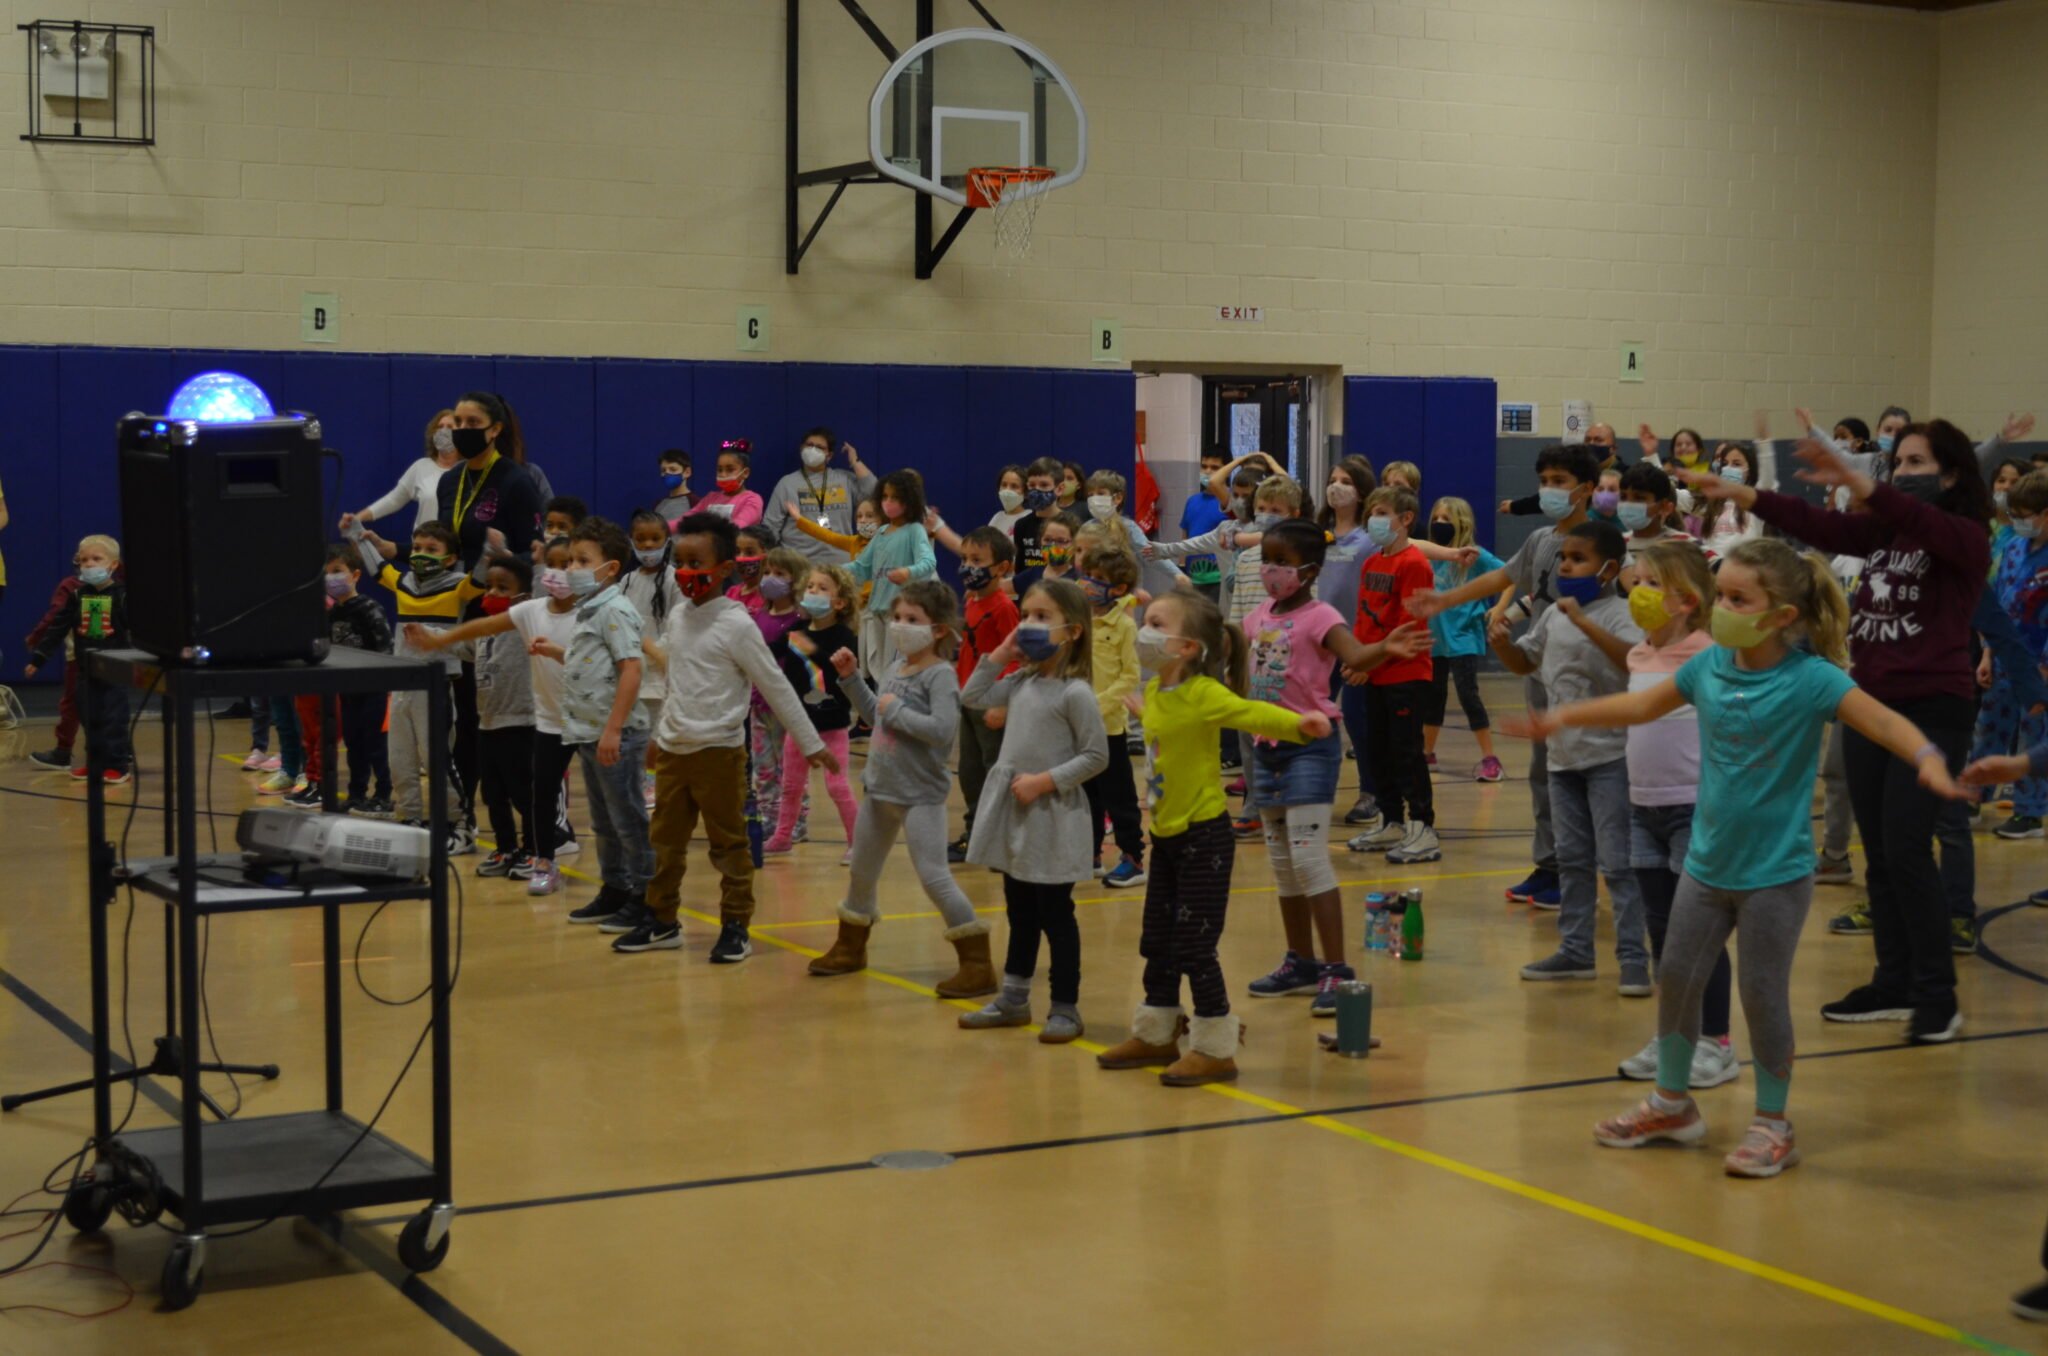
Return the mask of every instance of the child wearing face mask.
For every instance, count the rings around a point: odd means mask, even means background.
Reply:
[[[1103,526],[1111,535],[1111,539],[1140,562],[1141,581],[1150,592],[1158,592],[1173,586],[1186,577],[1185,573],[1173,560],[1162,558],[1147,560],[1144,553],[1150,542],[1149,536],[1135,520],[1123,513],[1127,487],[1126,479],[1116,471],[1100,470],[1090,475],[1087,481],[1086,513],[1089,521]]]
[[[950,590],[936,580],[917,580],[903,587],[894,601],[891,623],[897,656],[877,693],[859,677],[857,655],[845,645],[827,655],[821,643],[817,662],[830,663],[844,692],[874,729],[862,779],[867,791],[853,834],[848,891],[839,909],[839,929],[832,947],[808,966],[812,975],[837,976],[865,969],[867,941],[881,914],[876,885],[889,853],[900,834],[924,892],[940,914],[958,963],[956,973],[934,986],[938,997],[949,999],[984,996],[997,991],[989,944],[990,923],[979,916],[951,873],[946,854],[946,805],[952,781],[947,765],[960,717],[958,683],[946,656],[961,628],[958,604]]]
[[[1092,672],[1091,611],[1083,589],[1066,580],[1043,580],[1024,593],[1017,630],[978,664],[960,700],[972,708],[1004,707],[1008,713],[1002,757],[990,771],[978,808],[967,861],[1002,872],[1010,935],[1000,992],[988,1005],[959,1019],[967,1030],[1030,1024],[1030,988],[1042,936],[1050,952],[1051,1008],[1038,1040],[1056,1045],[1080,1038],[1085,1028],[1078,1010],[1081,941],[1072,896],[1074,884],[1091,879],[1086,781],[1108,766],[1107,738],[1090,680]]]
[[[1658,1066],[1655,1091],[1636,1109],[1595,1126],[1596,1142],[1610,1148],[1632,1148],[1660,1140],[1697,1145],[1707,1129],[1688,1087],[1699,1038],[1702,994],[1730,933],[1739,933],[1740,990],[1754,1057],[1756,1111],[1743,1140],[1723,1161],[1730,1176],[1772,1177],[1801,1161],[1786,1110],[1794,1048],[1788,977],[1812,893],[1813,844],[1809,810],[1823,727],[1836,718],[1913,769],[1921,786],[1938,799],[1959,796],[1942,751],[1914,723],[1863,692],[1844,670],[1847,608],[1824,557],[1800,555],[1779,541],[1744,542],[1720,566],[1710,628],[1717,643],[1652,688],[1553,708],[1518,724],[1535,738],[1570,729],[1613,729],[1657,721],[1689,702],[1698,710],[1701,755],[1699,802],[1665,944],[1658,1012]]]
[[[1138,584],[1137,558],[1104,535],[1087,544],[1073,579],[1088,597],[1092,615],[1090,648],[1092,656],[1091,680],[1106,735],[1109,760],[1105,768],[1082,784],[1090,807],[1090,825],[1095,873],[1111,888],[1130,888],[1145,880],[1143,829],[1127,738],[1129,717],[1124,698],[1136,691],[1141,678],[1135,650],[1136,626],[1130,615],[1129,597]],[[1104,873],[1101,865],[1105,815],[1122,858],[1115,867]]]
[[[395,652],[399,657],[426,658],[439,648],[425,640],[426,633],[447,631],[456,626],[469,602],[487,591],[483,580],[489,556],[480,557],[475,573],[465,574],[456,566],[457,537],[450,525],[437,521],[420,524],[414,529],[409,568],[402,572],[383,558],[374,538],[350,515],[342,518],[343,534],[353,540],[367,572],[394,595],[401,629]],[[422,783],[431,755],[424,691],[392,693],[388,721],[388,750],[394,790],[394,815],[411,826],[426,826]],[[474,827],[464,821],[462,796],[455,777],[448,778],[447,822],[451,825],[450,856],[474,852]],[[450,656],[439,661],[451,675],[460,667],[458,660]]]
[[[480,791],[497,845],[477,868],[478,876],[532,879],[537,838],[532,776],[536,716],[532,684],[533,656],[507,623],[460,645],[462,657],[475,664],[478,690]],[[505,617],[531,594],[531,563],[509,555],[487,559],[488,592],[478,601],[486,621]]]
[[[777,547],[764,554],[754,592],[761,604],[750,612],[773,656],[792,631],[805,624],[808,618],[797,603],[811,570],[810,561],[793,550]],[[787,732],[765,699],[757,692],[750,703],[749,728],[750,776],[755,795],[756,811],[772,830],[782,822],[784,749]],[[786,836],[793,842],[808,841],[808,787],[806,779],[798,781],[796,815]],[[745,543],[751,532],[740,532],[740,541]]]
[[[734,562],[734,583],[727,591],[727,596],[740,602],[750,615],[758,615],[768,604],[759,587],[767,553],[778,544],[772,535],[758,523],[750,527],[740,528],[737,533],[738,554]]]
[[[641,784],[649,728],[638,698],[644,659],[643,631],[639,613],[619,585],[634,560],[626,532],[611,522],[592,516],[570,536],[569,594],[576,600],[575,622],[566,648],[544,637],[531,642],[530,653],[562,665],[560,700],[562,739],[580,763],[601,872],[601,895],[617,903],[601,927],[619,932],[653,919],[643,900],[655,867],[647,810]]]
[[[759,523],[763,513],[763,502],[760,494],[744,488],[751,472],[751,442],[746,439],[731,439],[723,442],[716,463],[716,490],[696,498],[694,510],[726,518],[737,528],[743,529]]]
[[[66,689],[75,692],[77,677],[92,650],[123,648],[128,642],[125,583],[119,578],[120,547],[114,538],[96,533],[82,539],[74,556],[77,583],[59,587],[51,608],[30,637],[25,676],[33,676],[66,639],[71,643],[72,659],[66,674]],[[132,759],[128,741],[128,701],[125,689],[108,684],[94,694],[95,726],[88,739],[103,749],[104,779],[108,785],[124,784],[132,780]],[[68,766],[74,781],[87,777],[87,760],[70,756],[70,744],[60,741],[57,752],[66,756],[63,763],[43,759],[43,765]]]
[[[811,725],[842,765],[846,761],[851,717],[848,699],[830,661],[842,649],[857,651],[858,639],[851,626],[858,607],[856,586],[843,566],[812,567],[805,575],[797,608],[800,624],[770,642],[770,650],[793,690],[800,696]],[[755,733],[771,729],[780,735],[779,808],[763,853],[782,854],[792,851],[808,811],[809,765],[796,733],[784,731],[769,706],[756,694]],[[843,765],[840,771],[826,773],[827,791],[838,811],[849,846],[840,865],[850,862],[857,807]]]
[[[1352,851],[1384,851],[1390,864],[1403,865],[1439,860],[1442,852],[1434,826],[1433,791],[1423,746],[1423,727],[1429,701],[1433,666],[1427,653],[1376,666],[1367,680],[1367,756],[1377,791],[1381,821],[1376,827],[1369,820],[1347,844]],[[1387,642],[1412,620],[1423,620],[1408,608],[1410,598],[1434,584],[1433,566],[1409,539],[1419,506],[1415,494],[1406,488],[1382,485],[1368,500],[1367,531],[1377,550],[1362,566],[1356,638],[1368,646]]]
[[[2048,530],[2048,473],[2034,471],[2016,482],[2006,498],[2011,530],[2003,549],[1994,552],[1992,589],[1997,602],[2016,627],[2029,655],[2048,653]],[[1978,668],[1978,684],[1985,692],[1970,752],[1972,761],[2037,745],[2048,739],[2048,715],[2038,713],[2022,700],[2019,678],[2005,662],[1996,662],[1988,646]],[[2048,815],[2048,780],[2029,776],[2014,782],[2012,817],[1993,830],[1999,838],[2013,840],[2043,837],[2043,817]]]
[[[1011,463],[1001,468],[998,475],[997,496],[1000,507],[989,519],[987,525],[1008,537],[1017,522],[1030,514],[1031,510],[1025,507],[1027,491],[1025,467]]]
[[[678,520],[690,511],[692,496],[687,484],[692,466],[688,455],[684,450],[671,448],[662,451],[658,458],[658,484],[662,494],[652,510],[663,519],[664,526]]]
[[[1019,617],[1017,605],[1005,588],[1015,561],[1013,538],[990,525],[970,531],[961,541],[959,579],[966,596],[964,623],[954,669],[959,686],[965,687],[981,657],[995,651],[1016,627]],[[964,863],[975,815],[989,770],[1001,759],[1004,713],[961,704],[958,777],[966,809],[962,835],[947,847],[949,862]]]
[[[346,812],[370,818],[387,818],[392,814],[391,783],[386,737],[383,728],[387,700],[384,693],[352,693],[337,698],[339,731],[347,752],[349,775]],[[330,645],[384,655],[391,652],[394,632],[382,608],[356,589],[362,573],[359,554],[344,542],[328,547],[324,582],[330,605],[327,615]]]
[[[1500,782],[1505,774],[1494,749],[1489,717],[1478,688],[1478,662],[1486,652],[1487,612],[1497,599],[1481,598],[1453,607],[1429,619],[1432,647],[1431,692],[1422,728],[1425,764],[1432,770],[1438,765],[1435,753],[1453,686],[1482,756],[1472,775],[1477,782]],[[1433,585],[1440,593],[1456,588],[1475,574],[1502,569],[1504,563],[1474,541],[1475,517],[1467,500],[1445,495],[1432,508],[1429,529],[1433,544],[1456,549],[1471,547],[1478,552],[1474,562],[1438,561],[1433,564]]]
[[[1724,555],[1742,542],[1760,537],[1765,524],[1740,503],[1732,500],[1712,500],[1701,509],[1698,536],[1715,555]],[[1714,472],[1721,480],[1730,484],[1768,490],[1774,486],[1762,482],[1757,476],[1754,463],[1758,459],[1753,445],[1739,443],[1722,443],[1715,453]]]
[[[879,682],[895,657],[889,641],[889,623],[897,590],[914,580],[932,577],[936,571],[936,557],[924,523],[926,508],[922,478],[915,470],[895,470],[880,481],[878,500],[885,523],[850,564],[849,571],[856,582],[872,585],[863,615],[861,630],[861,657],[871,679]]]
[[[645,635],[658,635],[668,611],[680,601],[670,560],[669,519],[659,507],[636,510],[629,522],[629,534],[634,553],[635,567],[628,571],[621,586],[641,616]],[[643,673],[640,700],[652,727],[665,692],[665,681],[661,672],[650,665]],[[644,795],[650,802],[654,793],[650,746],[649,762],[646,769]]]
[[[1061,477],[1057,497],[1058,506],[1063,511],[1079,516],[1085,513],[1082,497],[1087,474],[1078,462],[1067,461],[1061,464]]]
[[[1147,781],[1153,853],[1145,900],[1140,950],[1144,960],[1143,1001],[1134,1014],[1130,1037],[1096,1056],[1101,1069],[1122,1070],[1166,1065],[1160,1081],[1168,1087],[1235,1081],[1242,1025],[1232,1012],[1217,949],[1226,919],[1235,842],[1221,781],[1218,730],[1228,727],[1295,744],[1330,736],[1330,719],[1321,709],[1298,712],[1244,697],[1247,645],[1241,632],[1226,623],[1216,605],[1193,591],[1176,591],[1149,604],[1137,643],[1142,665],[1155,675],[1129,704],[1144,720],[1151,774]],[[1192,1024],[1183,1013],[1181,994],[1185,978],[1193,1005]],[[1190,1039],[1185,1055],[1178,1048],[1183,1029]]]
[[[1618,524],[1622,470],[1610,467],[1601,472],[1588,508],[1588,515],[1592,520],[1614,525]]]
[[[737,964],[751,956],[750,922],[754,911],[753,864],[746,829],[746,720],[749,688],[760,693],[813,765],[832,771],[840,765],[811,723],[803,704],[776,664],[758,628],[735,600],[722,596],[738,545],[729,520],[700,512],[678,524],[673,547],[678,587],[688,605],[669,611],[662,637],[643,646],[648,662],[666,668],[667,693],[655,731],[657,795],[650,831],[655,847],[655,869],[646,894],[647,915],[634,914],[629,931],[608,920],[607,927],[621,931],[612,948],[621,954],[682,948],[678,918],[689,843],[700,821],[720,880],[721,931],[709,954],[713,964]]]
[[[1559,950],[1521,969],[1525,981],[1590,980],[1596,977],[1594,938],[1598,908],[1596,874],[1606,880],[1613,905],[1620,995],[1646,998],[1654,992],[1644,938],[1641,888],[1631,868],[1628,770],[1625,739],[1610,731],[1569,732],[1548,739],[1548,779],[1560,881]],[[1494,620],[1488,634],[1494,653],[1513,674],[1537,675],[1551,703],[1583,700],[1626,690],[1629,649],[1644,638],[1626,602],[1612,588],[1625,552],[1620,532],[1605,524],[1585,521],[1566,533],[1559,547],[1555,605],[1538,618],[1519,641],[1511,640],[1505,618]]]
[[[1337,984],[1357,977],[1346,962],[1341,896],[1330,856],[1328,842],[1342,761],[1340,736],[1331,732],[1300,742],[1253,738],[1249,804],[1258,814],[1275,879],[1288,950],[1278,969],[1249,986],[1255,998],[1313,992],[1312,1016],[1334,1016]],[[1363,683],[1391,657],[1427,662],[1428,636],[1421,623],[1401,622],[1369,646],[1355,636],[1339,610],[1317,598],[1315,583],[1326,562],[1327,540],[1320,525],[1293,517],[1266,529],[1261,542],[1261,584],[1267,600],[1249,614],[1244,633],[1250,659],[1249,694],[1253,699],[1321,717],[1326,731],[1339,708],[1330,695],[1333,674],[1341,663],[1346,682]],[[1322,942],[1323,962],[1316,962],[1316,941]],[[1378,492],[1386,494],[1397,500],[1406,491]]]
[[[1671,915],[1691,841],[1700,779],[1700,734],[1697,713],[1686,704],[1652,722],[1627,728],[1626,756],[1629,784],[1630,864],[1639,886],[1653,959],[1663,966]],[[1709,625],[1715,593],[1713,575],[1697,543],[1675,542],[1645,547],[1627,597],[1630,613],[1645,638],[1628,652],[1628,691],[1633,694],[1657,687],[1714,644]],[[1740,1076],[1730,1034],[1731,969],[1724,948],[1714,963],[1704,989],[1700,1034],[1692,1060],[1690,1088],[1717,1087]],[[1660,1052],[1656,1036],[1617,1067],[1622,1077],[1643,1082],[1657,1077]]]
[[[1042,547],[1043,527],[1061,513],[1058,494],[1065,472],[1061,462],[1049,457],[1035,460],[1025,468],[1025,494],[1020,506],[1024,512],[1011,529],[1016,558],[1015,587],[1021,593],[1037,581],[1046,564]]]

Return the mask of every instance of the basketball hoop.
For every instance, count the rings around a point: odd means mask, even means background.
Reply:
[[[1047,167],[998,167],[970,168],[966,177],[966,196],[969,207],[992,210],[994,217],[997,253],[1007,253],[1012,260],[1021,260],[1029,256],[1035,219],[1040,201],[1046,194],[1057,171]]]

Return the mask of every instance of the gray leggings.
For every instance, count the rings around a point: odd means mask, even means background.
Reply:
[[[1663,953],[1658,1013],[1660,1038],[1677,1032],[1686,1038],[1685,1059],[1700,1038],[1701,1004],[1705,989],[1731,931],[1739,935],[1737,981],[1754,1054],[1759,1109],[1782,1112],[1795,1046],[1789,999],[1789,976],[1799,937],[1811,902],[1814,885],[1812,874],[1785,884],[1752,891],[1720,890],[1702,883],[1688,873],[1680,876]]]
[[[861,805],[853,836],[850,884],[841,914],[848,922],[871,926],[879,917],[876,885],[888,854],[900,832],[905,840],[910,860],[928,897],[937,907],[946,923],[948,940],[988,933],[992,923],[979,917],[951,873],[947,857],[947,813],[945,804],[905,805],[877,799],[870,795]]]

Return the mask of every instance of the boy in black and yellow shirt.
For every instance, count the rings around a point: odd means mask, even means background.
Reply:
[[[23,674],[33,677],[66,637],[72,642],[72,665],[82,675],[89,654],[94,650],[119,648],[128,644],[125,584],[118,578],[120,547],[113,537],[95,534],[82,539],[73,559],[79,577],[75,588],[58,590],[60,597],[30,639],[31,652]],[[108,685],[95,694],[94,728],[88,735],[89,745],[101,748],[107,784],[124,784],[132,779],[128,700],[125,688]],[[74,760],[69,769],[74,780],[83,781],[88,774],[85,760]]]

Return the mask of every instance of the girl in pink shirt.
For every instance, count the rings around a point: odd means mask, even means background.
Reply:
[[[716,464],[716,490],[694,500],[691,512],[709,512],[728,518],[737,529],[759,524],[763,514],[763,500],[758,493],[745,489],[745,483],[751,471],[751,443],[744,438],[723,443]]]
[[[1660,962],[1679,879],[1690,842],[1701,764],[1698,717],[1692,706],[1683,706],[1658,721],[1629,727],[1626,750],[1631,807],[1631,865],[1640,887],[1653,954]],[[1652,689],[1673,676],[1690,659],[1715,645],[1708,627],[1716,587],[1704,553],[1695,541],[1656,543],[1639,549],[1635,557],[1636,583],[1629,593],[1630,612],[1646,638],[1628,653],[1629,691]],[[1729,1033],[1731,970],[1724,946],[1704,993],[1701,1032],[1692,1063],[1691,1087],[1706,1088],[1729,1082],[1740,1074]],[[1657,1077],[1657,1037],[1618,1066],[1622,1077],[1648,1081]]]

